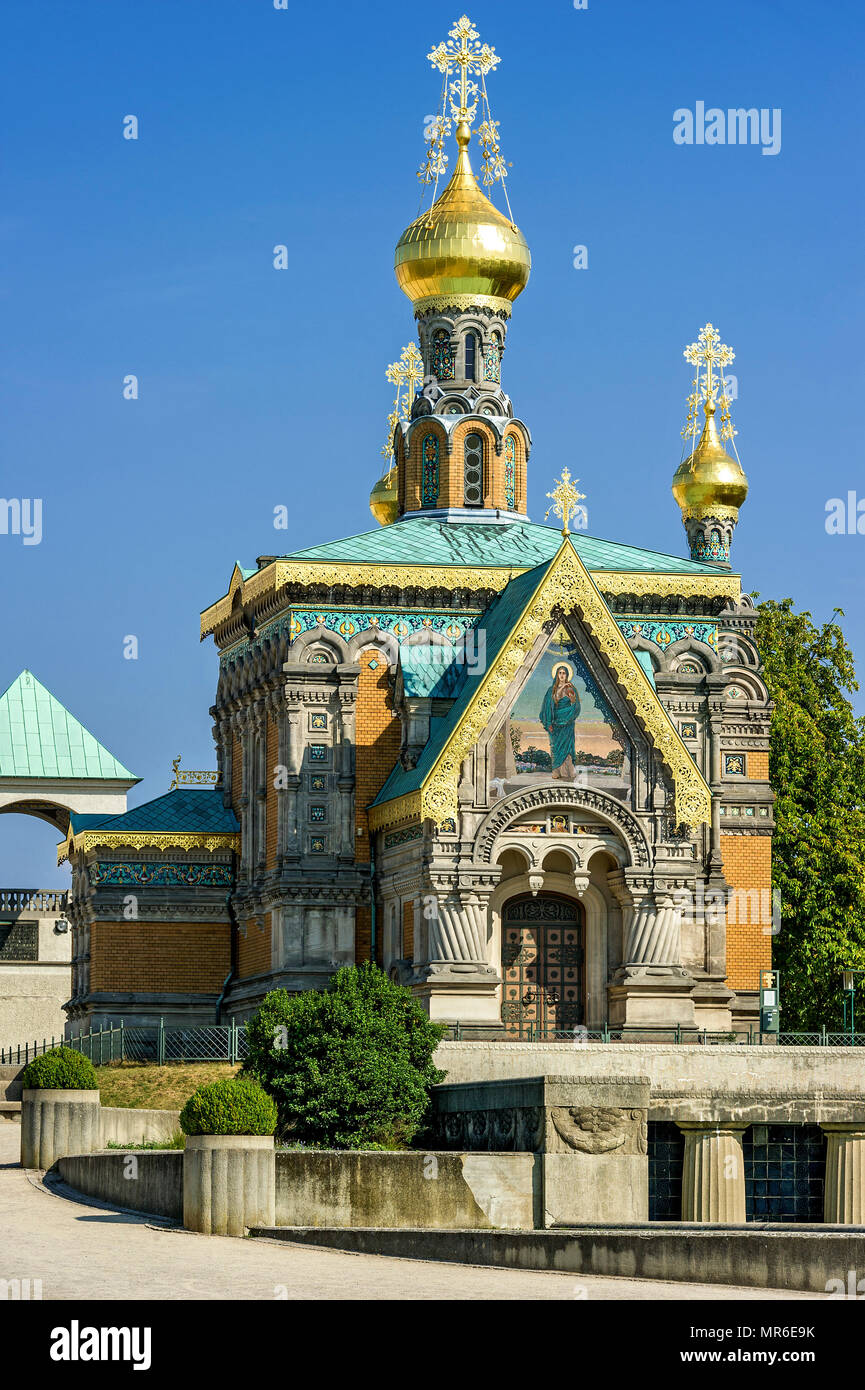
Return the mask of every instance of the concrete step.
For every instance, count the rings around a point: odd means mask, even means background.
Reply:
[[[0,1100],[0,1121],[5,1121],[20,1122],[22,1105],[21,1101]]]
[[[24,1069],[23,1063],[0,1064],[0,1101],[20,1101],[22,1090],[21,1075]]]

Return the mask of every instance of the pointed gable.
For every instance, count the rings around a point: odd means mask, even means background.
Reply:
[[[430,738],[414,769],[395,768],[371,807],[370,822],[374,829],[404,820],[431,818],[438,823],[457,814],[457,789],[462,763],[484,732],[526,656],[554,612],[577,612],[616,680],[633,713],[658,750],[674,781],[678,821],[695,827],[710,818],[711,793],[642,666],[623,635],[597,587],[569,539],[564,540],[553,560],[515,577],[491,605],[478,626],[486,632],[486,661],[466,670],[463,685],[447,715],[434,721]]]
[[[93,779],[117,779],[127,782],[137,780],[28,670],[24,670],[0,697],[0,778]]]

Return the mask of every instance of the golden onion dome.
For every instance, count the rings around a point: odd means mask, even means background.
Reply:
[[[456,132],[459,154],[453,175],[434,205],[409,225],[398,242],[395,255],[395,271],[398,284],[419,311],[432,307],[479,305],[509,312],[512,303],[526,286],[531,270],[531,255],[523,234],[503,215],[483,193],[472,170],[468,153],[471,131],[467,122],[460,122]]]
[[[735,518],[748,493],[747,477],[739,462],[728,454],[721,442],[715,422],[715,405],[709,401],[704,406],[706,421],[699,443],[690,456],[682,462],[675,474],[672,485],[673,495],[685,518],[714,516]]]
[[[375,485],[370,494],[370,509],[374,518],[380,525],[385,526],[389,525],[396,521],[399,509],[398,494],[398,469],[395,464]]]

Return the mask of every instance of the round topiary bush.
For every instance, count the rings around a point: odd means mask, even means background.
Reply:
[[[62,1089],[99,1090],[99,1085],[95,1069],[91,1061],[77,1050],[64,1046],[59,1046],[36,1058],[25,1067],[22,1077],[22,1084],[25,1089]]]
[[[420,1132],[429,1103],[429,1087],[443,1080],[445,1074],[434,1067],[432,1058],[445,1029],[431,1021],[408,990],[389,980],[376,965],[366,963],[337,971],[324,992],[307,991],[291,996],[284,989],[267,994],[256,1016],[247,1024],[248,1052],[242,1072],[255,1077],[274,1098],[279,1109],[279,1137],[311,1146],[335,1148],[404,1148]]]
[[[218,1081],[201,1086],[187,1101],[180,1114],[180,1125],[185,1135],[273,1135],[277,1124],[277,1109],[275,1103],[256,1081],[249,1077],[238,1077]]]

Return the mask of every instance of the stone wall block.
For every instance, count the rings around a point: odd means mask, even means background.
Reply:
[[[275,1222],[275,1163],[274,1140],[271,1136],[221,1135],[187,1136],[183,1169],[183,1220],[185,1228],[207,1234],[243,1236],[249,1226],[272,1226]]]
[[[48,1170],[58,1158],[73,1154],[89,1154],[99,1149],[101,1144],[101,1125],[100,1094],[98,1090],[47,1089],[25,1089],[22,1096],[21,1161],[23,1168]]]

